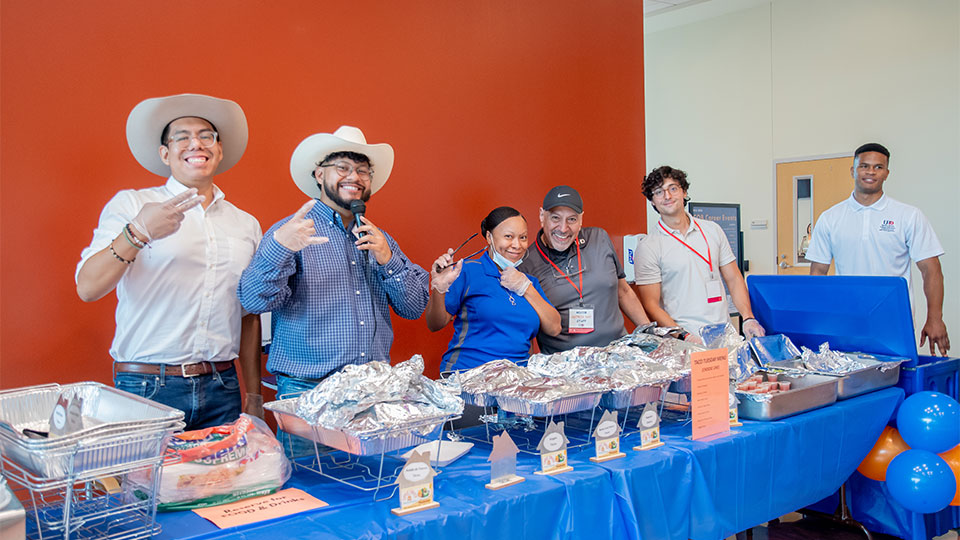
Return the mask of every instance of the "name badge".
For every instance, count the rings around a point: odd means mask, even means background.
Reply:
[[[568,332],[572,334],[578,334],[589,333],[594,330],[594,309],[590,307],[569,308]]]
[[[719,302],[723,299],[724,291],[721,281],[717,279],[713,279],[706,282],[706,289],[707,303],[715,303]]]

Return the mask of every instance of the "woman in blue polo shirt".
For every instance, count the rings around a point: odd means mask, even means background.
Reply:
[[[520,212],[510,207],[499,207],[488,214],[481,223],[480,233],[487,241],[488,247],[479,259],[462,260],[453,266],[452,249],[437,259],[431,268],[431,289],[426,314],[428,328],[435,333],[454,320],[454,335],[443,357],[441,370],[468,369],[496,359],[524,360],[528,358],[531,340],[540,330],[554,337],[561,331],[560,314],[549,304],[537,279],[515,269],[528,247],[527,223]]]

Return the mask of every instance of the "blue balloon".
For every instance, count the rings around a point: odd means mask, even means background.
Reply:
[[[923,391],[909,396],[901,405],[897,413],[897,427],[903,439],[911,448],[925,450],[938,454],[946,451],[960,444],[960,403],[948,395],[939,392]]]
[[[930,513],[939,511],[949,505],[957,489],[956,480],[948,464],[939,456],[929,451],[910,449],[901,453],[891,461],[886,472],[886,481],[888,489],[895,500],[909,510],[920,513]]]

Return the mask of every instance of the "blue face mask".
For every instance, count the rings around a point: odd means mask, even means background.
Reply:
[[[511,268],[515,268],[522,262],[522,258],[514,262],[507,259],[503,256],[496,250],[492,244],[489,245],[489,252],[493,261],[499,266],[502,271],[509,267]]]

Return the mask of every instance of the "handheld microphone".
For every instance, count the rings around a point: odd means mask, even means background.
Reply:
[[[365,213],[365,204],[362,200],[356,199],[350,202],[350,210],[354,216],[354,222],[356,228],[363,225],[360,219]],[[362,232],[358,232],[356,235],[358,239],[367,233]]]

